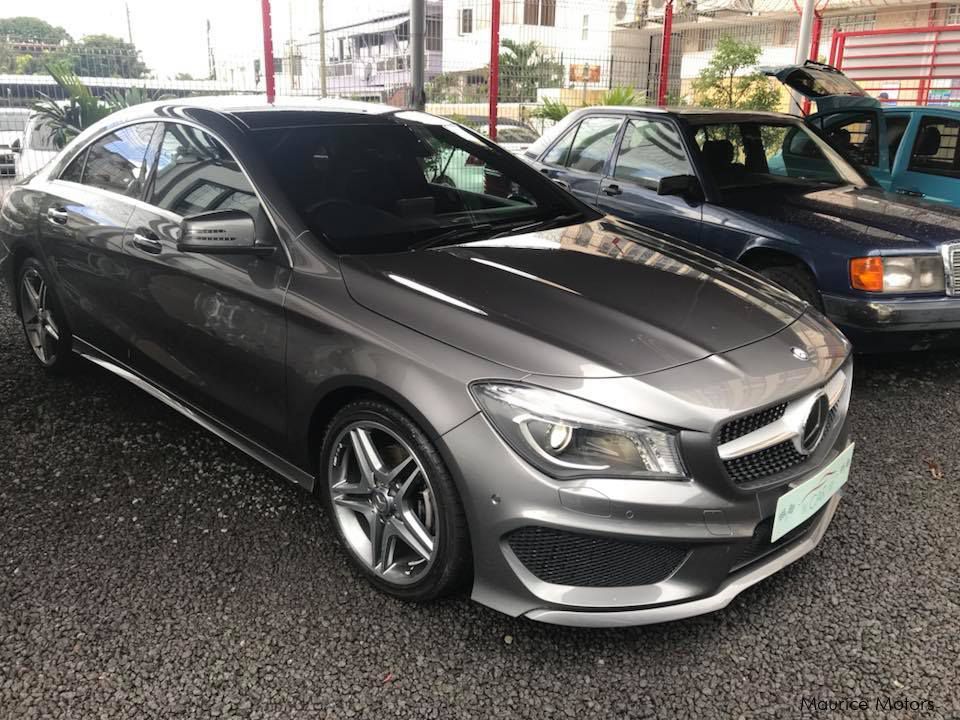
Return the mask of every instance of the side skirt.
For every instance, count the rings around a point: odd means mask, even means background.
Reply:
[[[87,360],[105,369],[129,382],[253,458],[286,479],[312,492],[315,484],[315,478],[300,468],[201,411],[189,405],[172,394],[157,386],[82,339],[73,336],[73,351]]]

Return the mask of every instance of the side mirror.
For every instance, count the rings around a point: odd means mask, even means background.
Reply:
[[[10,146],[10,150],[15,153],[20,153],[22,150],[22,143],[20,137],[13,140]]]
[[[689,175],[674,175],[660,178],[657,188],[657,195],[675,195],[688,198],[699,198],[701,193],[700,185],[696,177]]]
[[[181,237],[177,246],[179,251],[212,254],[270,254],[276,249],[272,246],[257,245],[255,221],[248,213],[237,210],[224,210],[197,214],[184,218],[181,224]]]

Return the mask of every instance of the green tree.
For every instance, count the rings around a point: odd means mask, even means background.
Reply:
[[[27,16],[0,18],[0,41],[27,42],[36,42],[50,44],[59,44],[64,41],[69,42],[73,40],[63,27],[54,26],[41,19]]]
[[[68,47],[68,53],[73,57],[73,71],[80,76],[141,78],[148,72],[148,68],[142,61],[138,50],[135,45],[126,42],[121,39],[110,35],[98,34],[83,37],[80,42]]]
[[[754,110],[774,110],[780,102],[780,93],[763,74],[748,70],[756,66],[761,52],[760,46],[739,42],[727,36],[723,36],[719,40],[713,55],[707,65],[700,73],[692,85],[695,103],[700,106],[716,108]]]
[[[505,51],[499,54],[500,77],[499,82],[499,98],[503,101],[512,101],[527,102],[535,100],[537,87],[555,87],[561,84],[563,79],[563,65],[557,62],[534,41],[519,43],[511,39],[504,39],[501,44]]]
[[[645,103],[645,95],[637,96],[634,88],[626,87],[615,87],[607,91],[601,99],[600,104],[614,106],[628,106],[641,105]]]

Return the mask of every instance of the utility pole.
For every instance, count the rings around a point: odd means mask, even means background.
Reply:
[[[816,0],[803,0],[800,25],[795,54],[795,63],[801,65],[808,59],[811,47],[811,40],[813,32],[814,19],[816,12]],[[794,101],[791,109],[794,114],[802,114],[802,106],[793,91],[789,91],[793,97]]]
[[[266,95],[268,103],[273,104],[275,97],[275,74],[273,48],[272,33],[271,4],[269,0],[261,0],[263,35],[264,69],[264,75]]]
[[[324,11],[324,0],[319,0],[319,33],[320,61],[319,65],[320,75],[320,97],[326,97],[327,93],[326,62],[326,47],[325,34]]]
[[[129,2],[125,2],[126,19],[127,23],[128,37],[128,42],[133,46],[133,41],[131,19],[129,4]]]
[[[672,0],[667,0],[664,10],[661,50],[660,75],[658,84],[657,105],[662,106],[666,105],[670,66],[673,12],[674,5]]]
[[[425,106],[425,0],[411,0],[409,43],[411,62],[411,104],[414,109],[423,110]]]
[[[209,17],[206,21],[206,33],[208,62],[208,79],[212,80],[216,80],[216,64],[211,35],[212,35],[211,24]]]

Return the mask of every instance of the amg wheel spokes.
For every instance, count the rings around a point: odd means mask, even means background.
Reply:
[[[30,268],[23,276],[20,295],[21,317],[28,341],[37,358],[44,364],[51,364],[55,359],[56,345],[60,339],[60,331],[49,307],[47,284],[36,270]]]
[[[331,496],[337,520],[345,537],[353,550],[375,572],[386,579],[399,584],[412,582],[432,564],[436,547],[436,506],[432,488],[422,466],[407,445],[391,431],[382,426],[371,424],[355,424],[341,434],[331,470]]]

